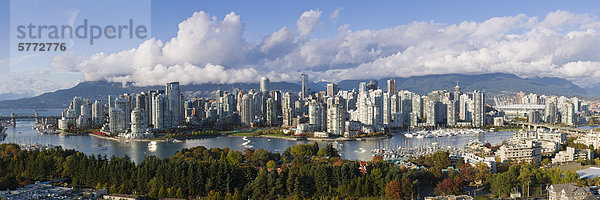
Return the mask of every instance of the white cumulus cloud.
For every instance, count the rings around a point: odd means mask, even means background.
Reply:
[[[204,12],[198,12],[179,24],[178,35],[165,42],[155,39],[148,40],[136,48],[110,54],[100,53],[87,57],[82,57],[68,54],[55,57],[50,64],[57,70],[82,72],[85,80],[106,80],[120,82],[134,82],[139,85],[160,85],[170,81],[179,81],[183,84],[212,82],[217,83],[256,82],[260,76],[266,75],[273,81],[288,81],[297,82],[300,73],[307,73],[316,80],[340,81],[344,79],[398,77],[433,74],[458,73],[476,74],[498,72],[511,73],[524,77],[540,76],[565,78],[583,86],[600,84],[600,21],[594,16],[563,11],[552,12],[542,17],[522,15],[495,17],[482,21],[465,21],[454,24],[418,21],[381,29],[350,30],[349,25],[341,25],[336,35],[326,38],[311,38],[310,34],[320,21],[321,11],[317,9],[302,13],[296,23],[297,31],[284,27],[264,37],[258,44],[244,40],[244,24],[241,17],[233,12],[220,19]],[[338,17],[339,9],[330,14],[330,20]]]
[[[298,31],[301,36],[308,36],[313,30],[318,23],[319,23],[322,12],[321,11],[317,9],[318,10],[310,10],[303,13],[297,21],[296,23]]]

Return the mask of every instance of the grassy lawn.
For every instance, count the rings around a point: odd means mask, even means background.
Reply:
[[[232,133],[227,135],[231,136],[235,136],[242,137],[242,136],[251,137],[253,136],[253,133],[251,132],[240,132],[236,133],[230,132]]]
[[[267,136],[271,136],[284,137],[291,138],[294,136],[282,134],[264,134],[263,135]]]

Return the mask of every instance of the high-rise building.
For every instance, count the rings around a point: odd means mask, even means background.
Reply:
[[[277,119],[277,110],[276,101],[272,98],[268,98],[266,102],[266,108],[267,106],[266,114],[266,118],[267,124],[271,126],[280,124]]]
[[[254,120],[253,105],[253,98],[249,95],[251,94],[244,94],[242,98],[240,109],[241,109],[240,112],[241,121],[243,124],[250,125],[252,124]]]
[[[324,116],[324,112],[325,112],[323,107],[320,103],[315,100],[313,100],[309,102],[308,110],[309,114],[309,124],[313,126],[314,127],[316,131],[322,131],[326,125],[327,124],[323,124],[323,121],[325,121]]]
[[[392,110],[391,106],[391,102],[390,93],[386,93],[383,93],[382,102],[383,102],[382,117],[383,118],[382,123],[385,125],[387,125],[391,123],[392,121],[392,114],[391,110]]]
[[[70,104],[69,109],[73,111],[76,114],[72,117],[77,118],[82,114],[81,113],[81,107],[83,104],[83,98],[79,97],[74,97]]]
[[[310,96],[309,92],[308,79],[308,75],[306,74],[301,74],[301,85],[302,89],[301,94],[302,95],[301,98],[303,99],[308,97],[309,96]]]
[[[458,115],[457,108],[457,104],[458,104],[456,100],[451,100],[453,101],[448,102],[447,106],[446,104],[447,110],[447,124],[450,126],[455,126],[457,122]]]
[[[517,93],[516,93],[515,97],[516,101],[516,104],[526,104],[526,102],[524,102],[523,103],[522,98],[526,96],[526,93],[522,91],[521,91]]]
[[[179,82],[172,82],[166,84],[166,90],[165,88],[166,94],[168,111],[170,118],[169,120],[168,118],[168,127],[176,127],[181,125],[181,121],[182,117],[181,112],[181,95],[180,91]]]
[[[365,82],[360,82],[359,85],[359,93],[368,92],[367,87],[367,83]]]
[[[426,121],[428,126],[435,126],[436,124],[437,119],[436,118],[437,114],[436,113],[436,107],[438,106],[435,106],[436,101],[434,101],[430,100],[426,102],[426,106],[423,107],[427,107],[426,117]]]
[[[575,124],[576,120],[576,116],[574,111],[574,106],[573,104],[569,102],[565,102],[562,106],[561,113],[561,123],[562,123],[568,126],[572,126]]]
[[[469,105],[473,105],[471,104],[471,100],[468,95],[469,94],[461,94],[459,97],[458,101],[459,107],[458,105],[459,120],[462,121],[471,121],[471,117],[472,115],[470,111]]]
[[[133,109],[131,115],[131,133],[137,136],[134,137],[140,136],[138,135],[145,133],[147,128],[147,121],[145,117],[146,115],[144,114],[142,109],[138,107],[138,108]]]
[[[327,114],[327,132],[334,135],[343,135],[345,131],[345,118],[346,112],[343,104],[341,104],[338,102],[332,102],[332,104],[328,105]]]
[[[379,126],[383,124],[383,92],[380,88],[376,90],[371,90],[369,95],[372,108],[373,109],[369,109],[372,111],[373,121],[372,125]]]
[[[96,100],[92,105],[92,124],[96,126],[102,125],[102,124],[104,121],[104,107],[100,102]]]
[[[270,89],[270,85],[269,87],[270,82],[268,78],[266,77],[261,77],[260,82],[260,91],[264,93],[268,93]]]
[[[125,114],[121,108],[116,107],[114,108],[110,108],[109,111],[109,130],[111,134],[117,134],[126,132],[127,126],[125,118]]]
[[[170,128],[167,126],[168,124],[169,117],[168,112],[168,101],[165,94],[161,94],[155,93],[152,98],[152,115],[153,119],[151,120],[153,125],[154,130],[155,129],[165,129]]]
[[[534,124],[539,123],[540,121],[540,115],[539,111],[531,110],[529,111],[528,112],[528,122]]]
[[[378,88],[378,84],[376,80],[370,80],[368,84],[367,82],[366,88],[367,86],[367,91],[372,90],[377,90]]]
[[[486,125],[485,120],[485,94],[482,92],[478,91],[474,91],[473,94],[473,104],[472,123],[473,127],[481,127]]]
[[[546,99],[545,104],[544,116],[544,120],[546,123],[553,124],[557,123],[558,115],[557,109],[556,98],[549,98],[551,99]]]
[[[327,85],[327,96],[333,97],[333,96],[337,95],[338,91],[339,91],[338,86],[338,85],[334,83],[330,83],[328,84]]]
[[[390,93],[395,93],[396,91],[396,81],[393,79],[389,79],[391,80],[387,80],[387,92]]]
[[[392,93],[390,97],[390,113],[392,113],[392,116],[393,116],[394,113],[401,112],[401,107],[400,103],[401,101],[401,97],[395,93]],[[394,117],[391,119],[394,120]]]
[[[282,99],[282,113],[283,125],[286,126],[292,126],[293,124],[293,118],[296,116],[295,103],[297,101],[297,97],[294,93],[287,92],[283,94]]]
[[[399,99],[398,108],[402,118],[402,119],[397,120],[403,122],[398,125],[408,126],[411,119],[410,120],[411,115],[409,114],[413,112],[413,107],[412,102],[413,104],[413,99],[415,96],[412,92],[406,91],[402,91],[399,95]]]
[[[416,119],[418,122],[418,120],[423,118],[423,102],[421,96],[417,94],[418,95],[414,95],[412,99],[412,112]],[[412,120],[412,118],[410,119]],[[412,121],[410,122],[412,123]]]

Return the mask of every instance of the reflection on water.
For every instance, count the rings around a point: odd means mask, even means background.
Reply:
[[[75,136],[43,135],[38,133],[32,129],[33,121],[26,121],[22,122],[18,122],[16,128],[10,128],[6,131],[7,136],[3,142],[9,142],[21,144],[44,144],[60,145],[65,149],[74,149],[89,154],[99,154],[109,156],[122,156],[127,155],[133,159],[138,164],[145,156],[154,155],[161,157],[170,157],[183,148],[190,148],[196,146],[204,146],[207,148],[212,148],[217,147],[222,148],[227,147],[235,150],[242,151],[248,148],[262,148],[270,151],[282,153],[288,147],[296,144],[307,143],[312,143],[312,141],[295,141],[279,139],[260,138],[250,137],[221,137],[187,140],[185,142],[177,143],[157,142],[153,144],[149,142],[131,142],[117,141],[101,139],[90,136]],[[498,132],[476,135],[463,135],[451,137],[431,138],[424,138],[420,139],[414,138],[407,139],[401,134],[397,134],[393,137],[381,140],[353,141],[334,142],[334,146],[338,148],[343,158],[350,159],[370,160],[372,157],[370,150],[376,148],[388,148],[407,147],[426,146],[435,143],[442,146],[462,147],[472,141],[489,142],[493,144],[497,144],[512,136],[512,132]],[[326,145],[326,142],[318,142],[320,146]]]

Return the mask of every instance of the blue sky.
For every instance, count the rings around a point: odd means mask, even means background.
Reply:
[[[523,13],[530,16],[544,16],[548,13],[558,10],[572,11],[578,13],[586,13],[599,14],[600,2],[592,0],[579,1],[575,2],[554,0],[540,0],[526,1],[516,0],[494,1],[480,1],[476,0],[454,1],[425,0],[415,1],[364,1],[321,1],[317,0],[297,1],[270,1],[266,0],[250,1],[224,1],[188,0],[176,1],[152,0],[152,26],[156,28],[153,33],[157,38],[165,40],[175,36],[178,24],[198,11],[205,11],[215,16],[222,17],[233,11],[242,16],[245,26],[245,37],[250,40],[260,40],[264,36],[273,32],[284,26],[292,27],[300,14],[306,10],[319,9],[324,12],[325,17],[338,8],[342,8],[336,24],[350,24],[350,29],[360,30],[365,29],[380,29],[410,23],[414,21],[432,21],[448,24],[458,23],[466,20],[471,21],[482,21],[492,17],[510,16]],[[334,35],[338,27],[326,24],[314,33],[316,37]]]
[[[468,73],[509,72],[523,77],[534,76],[556,76],[573,81],[582,86],[592,86],[600,83],[596,81],[600,75],[588,75],[600,66],[600,55],[585,43],[596,44],[600,39],[592,30],[600,30],[597,25],[600,14],[600,2],[591,0],[571,2],[554,0],[514,1],[280,1],[271,0],[247,1],[142,0],[126,1],[112,0],[99,2],[66,0],[50,1],[22,0],[0,0],[0,47],[0,69],[7,69],[7,60],[12,60],[10,73],[0,74],[0,94],[13,93],[29,96],[72,86],[80,81],[105,80],[120,82],[138,82],[143,85],[159,84],[165,81],[180,81],[184,83],[225,82],[255,82],[259,76],[267,76],[276,81],[295,81],[298,73],[310,73],[315,79],[335,81],[351,78],[359,71],[366,78],[377,78],[385,75],[406,76],[434,73]],[[71,17],[76,25],[86,18],[98,25],[121,24],[132,18],[149,28],[152,36],[163,42],[150,41],[146,43],[155,51],[148,53],[140,46],[146,39],[116,40],[100,40],[92,47],[83,40],[65,41],[71,45],[66,53],[25,53],[16,51],[17,41],[11,41],[11,34],[17,24],[26,24],[32,21],[39,24],[68,24]],[[318,23],[308,25],[308,34],[304,35],[298,30],[299,18],[305,15]],[[172,38],[177,38],[180,30],[206,34],[207,38],[192,34],[187,37],[180,36],[177,43],[169,44]],[[208,18],[193,14],[203,10]],[[540,30],[550,30],[550,35],[541,34]],[[194,72],[206,75],[185,76]],[[180,22],[189,21],[180,29]],[[145,58],[153,62],[140,63]],[[331,15],[338,10],[337,18]],[[157,82],[147,82],[148,78]]]

